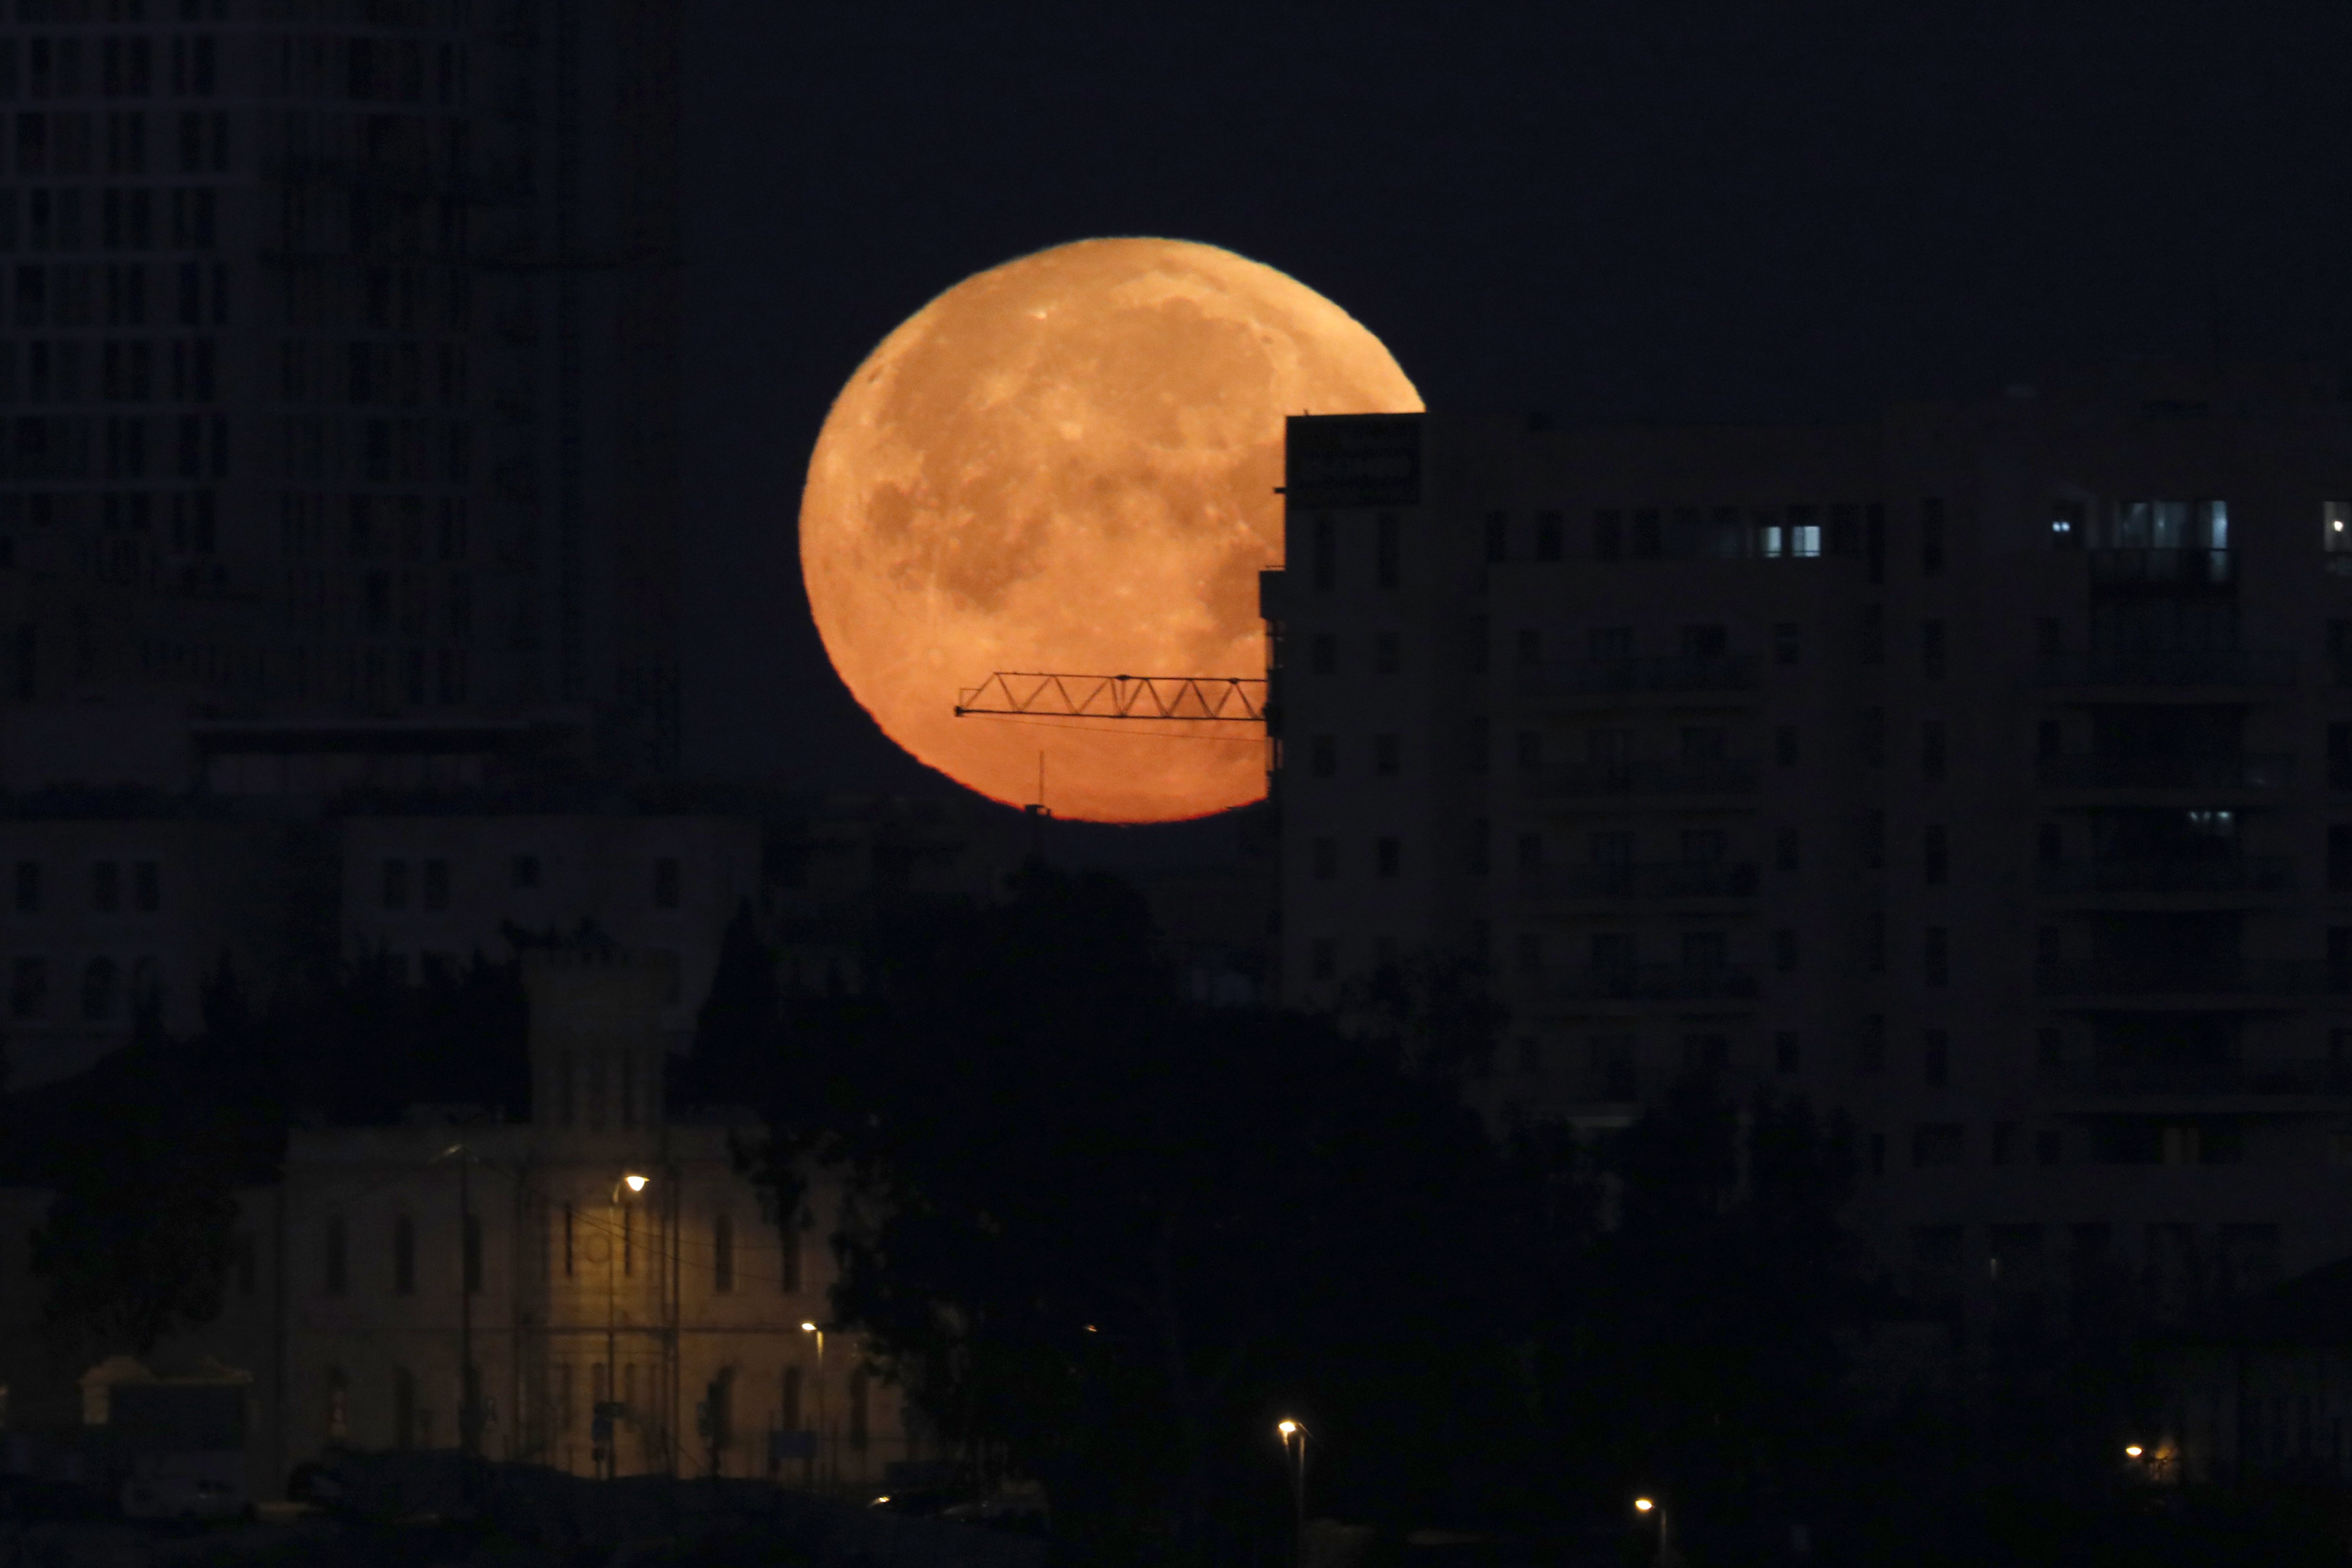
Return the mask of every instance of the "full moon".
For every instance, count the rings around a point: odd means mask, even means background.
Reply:
[[[924,763],[1002,802],[1042,802],[1057,816],[1128,824],[1199,817],[1262,798],[1266,742],[1255,725],[1102,719],[956,717],[957,695],[999,671],[1256,678],[1265,672],[1255,574],[1281,563],[1284,419],[1287,414],[1418,412],[1421,398],[1382,343],[1336,305],[1283,273],[1212,246],[1153,237],[1075,242],[1012,261],[956,284],[894,330],[856,371],[834,403],[814,451],[801,510],[802,566],[815,622],[835,671],[889,737]]]

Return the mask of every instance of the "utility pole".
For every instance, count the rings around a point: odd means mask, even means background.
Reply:
[[[460,1318],[459,1419],[461,1451],[469,1458],[478,1455],[481,1427],[478,1384],[474,1364],[471,1300],[479,1254],[470,1201],[470,1150],[461,1144],[458,1151],[460,1269],[459,1273]]]

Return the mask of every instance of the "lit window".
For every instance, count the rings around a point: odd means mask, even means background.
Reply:
[[[2352,501],[2332,501],[2323,503],[2323,549],[2329,554],[2352,553]]]

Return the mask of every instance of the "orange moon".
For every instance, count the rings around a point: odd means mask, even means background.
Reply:
[[[1073,243],[1019,258],[960,282],[897,328],[861,365],[836,399],[814,447],[799,521],[803,571],[816,623],[836,673],[887,735],[920,760],[972,789],[1011,805],[1036,800],[1042,752],[1045,803],[1056,816],[1132,824],[1198,817],[1263,798],[1266,744],[1255,725],[954,716],[958,694],[998,671],[1260,677],[1265,667],[1255,574],[1283,560],[1281,474],[1286,414],[1420,411],[1421,398],[1382,343],[1336,305],[1283,273],[1215,246],[1157,238],[1110,238]]]

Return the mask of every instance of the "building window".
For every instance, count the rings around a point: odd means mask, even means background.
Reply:
[[[1886,941],[1885,911],[1873,909],[1865,915],[1864,941],[1866,971],[1872,973],[1883,973],[1886,967]]]
[[[37,862],[21,861],[15,865],[13,882],[13,904],[16,914],[31,915],[39,913],[41,899],[41,866]]]
[[[160,910],[160,877],[158,862],[151,860],[134,862],[132,879],[132,904],[136,913],[152,914]]]
[[[1485,555],[1488,563],[1499,563],[1507,560],[1508,556],[1508,539],[1507,517],[1504,513],[1498,511],[1486,514],[1484,524]]]
[[[1928,986],[1940,987],[1948,984],[1948,930],[1942,926],[1929,926],[1925,930],[1923,944],[1923,977]]]
[[[1874,706],[1864,709],[1860,716],[1859,737],[1863,765],[1874,768],[1883,767],[1885,757],[1885,716],[1883,708]]]
[[[1332,939],[1326,937],[1318,937],[1309,944],[1309,978],[1318,981],[1328,981],[1336,974],[1336,946]]]
[[[91,904],[95,912],[102,914],[117,913],[121,905],[121,883],[120,863],[110,861],[100,861],[91,866]]]
[[[2062,1029],[2054,1026],[2043,1026],[2037,1030],[2036,1040],[2037,1065],[2045,1070],[2054,1070],[2061,1066],[2063,1059]]]
[[[399,1296],[413,1294],[415,1288],[415,1233],[414,1219],[405,1214],[395,1218],[393,1242],[394,1292]]]
[[[1623,554],[1622,513],[1616,510],[1601,510],[1595,513],[1592,520],[1593,551],[1596,559],[1605,562],[1618,561]]]
[[[1913,1128],[1913,1165],[1919,1168],[1958,1166],[1965,1162],[1965,1129],[1963,1124],[1953,1123],[1921,1123]]]
[[[1338,851],[1336,839],[1329,837],[1318,837],[1311,841],[1310,855],[1312,874],[1316,880],[1328,881],[1336,878],[1338,872]]]
[[[394,1448],[400,1449],[410,1449],[420,1446],[415,1376],[410,1369],[403,1366],[394,1368],[393,1382],[394,1429]]]
[[[1401,874],[1402,848],[1400,839],[1393,836],[1381,836],[1376,840],[1376,874],[1382,878],[1394,878]]]
[[[448,908],[450,896],[449,865],[446,860],[435,858],[424,861],[422,872],[422,904],[426,911],[444,911]]]
[[[1946,726],[1941,720],[1927,720],[1923,723],[1921,761],[1923,778],[1928,782],[1939,782],[1946,777],[1947,764]]]
[[[672,912],[679,908],[681,900],[681,875],[679,860],[670,857],[656,859],[654,869],[653,897],[655,908]]]
[[[1521,730],[1515,734],[1515,758],[1517,768],[1523,772],[1539,772],[1541,766],[1542,737],[1539,731]]]
[[[1562,515],[1556,511],[1545,511],[1538,515],[1535,550],[1535,557],[1538,561],[1555,562],[1562,559],[1564,529]]]
[[[1778,726],[1775,734],[1776,764],[1783,768],[1796,766],[1800,759],[1800,731],[1795,725]]]
[[[1374,771],[1377,776],[1394,777],[1401,772],[1401,737],[1393,734],[1384,734],[1374,737]]]
[[[1399,635],[1391,631],[1376,633],[1374,641],[1374,674],[1396,674],[1401,667],[1400,641]]]
[[[1778,1031],[1774,1037],[1774,1061],[1776,1071],[1782,1074],[1793,1074],[1801,1070],[1801,1037],[1796,1031]]]
[[[1338,749],[1336,737],[1328,735],[1318,735],[1311,737],[1309,748],[1309,772],[1312,777],[1327,779],[1336,776],[1338,769]]]
[[[45,959],[36,956],[18,956],[12,961],[10,975],[10,1011],[12,1017],[21,1019],[38,1019],[46,1015],[47,987],[47,967]]]
[[[1885,1071],[1886,1021],[1883,1014],[1870,1014],[1863,1018],[1860,1041],[1857,1053],[1857,1071],[1865,1073],[1875,1073]]]
[[[1540,974],[1544,968],[1541,933],[1529,931],[1519,934],[1517,945],[1518,971],[1525,974]]]
[[[1923,831],[1923,879],[1927,886],[1944,886],[1948,878],[1948,852],[1947,831],[1941,824],[1928,824]]]
[[[1520,873],[1530,874],[1540,873],[1544,863],[1544,841],[1540,832],[1524,832],[1518,835],[1517,844],[1517,864]]]
[[[1800,831],[1794,826],[1782,826],[1775,831],[1775,858],[1776,869],[1782,872],[1796,872],[1800,866]]]
[[[1794,973],[1799,966],[1798,935],[1794,930],[1786,928],[1774,931],[1773,943],[1775,967],[1779,973]]]
[[[1517,630],[1516,636],[1516,664],[1522,668],[1539,666],[1542,659],[1540,632],[1538,629],[1523,627]]]
[[[83,969],[80,991],[80,1011],[84,1022],[101,1022],[113,1016],[118,988],[118,969],[113,958],[99,955],[87,960]]]
[[[1775,623],[1773,630],[1774,662],[1779,665],[1792,666],[1800,663],[1801,645],[1799,625],[1793,622]]]
[[[541,886],[541,864],[539,856],[531,854],[519,854],[512,857],[509,863],[509,876],[510,887],[516,890],[534,890]]]
[[[1929,620],[1922,625],[1922,675],[1926,681],[1941,682],[1946,676],[1946,636],[1945,622],[1939,620]]]
[[[385,860],[381,867],[381,906],[387,911],[400,911],[407,908],[409,897],[408,863],[403,860]]]
[[[1336,526],[1329,515],[1318,515],[1312,521],[1313,585],[1318,591],[1329,591],[1336,588],[1338,558]]]
[[[346,1222],[341,1215],[330,1215],[326,1220],[324,1238],[324,1286],[326,1293],[332,1296],[345,1295],[348,1290],[348,1240]]]
[[[1381,514],[1377,517],[1375,526],[1376,566],[1376,584],[1380,589],[1391,590],[1399,587],[1401,579],[1401,555],[1399,520],[1393,514]]]
[[[1685,970],[1700,974],[1720,974],[1727,966],[1727,939],[1723,932],[1686,931],[1681,935],[1682,965]]]
[[[1949,1079],[1949,1048],[1948,1032],[1940,1028],[1926,1030],[1923,1039],[1923,1076],[1927,1083],[1937,1086],[1948,1085]]]
[[[1337,673],[1338,657],[1336,635],[1328,632],[1318,632],[1314,634],[1309,643],[1309,666],[1311,674],[1328,675]]]
[[[1938,577],[1944,570],[1946,556],[1946,508],[1942,498],[1929,497],[1922,500],[1920,505],[1921,545],[1921,564],[1923,576]]]
[[[350,1434],[349,1390],[346,1375],[341,1368],[330,1366],[325,1373],[326,1404],[325,1436],[330,1444],[348,1443]]]

